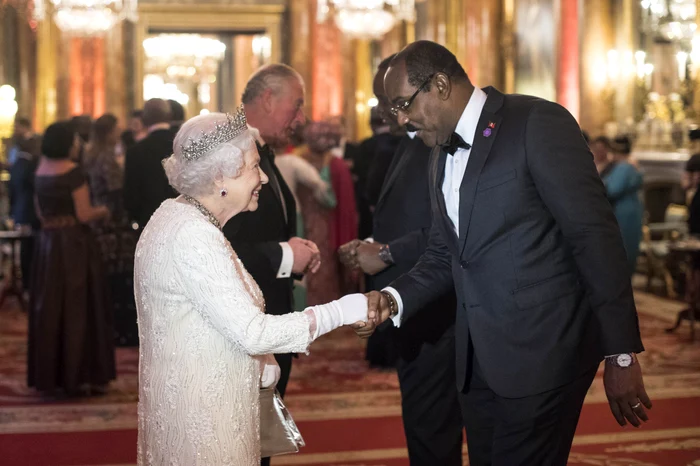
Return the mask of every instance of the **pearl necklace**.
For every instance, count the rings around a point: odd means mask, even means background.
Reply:
[[[183,195],[183,198],[199,210],[217,229],[221,230],[222,228],[220,223],[212,213],[203,205],[198,201],[192,197],[188,195]]]

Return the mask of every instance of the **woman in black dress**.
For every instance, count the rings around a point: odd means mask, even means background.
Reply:
[[[102,392],[107,383],[116,378],[111,310],[106,297],[101,258],[88,224],[109,217],[109,211],[105,206],[95,207],[91,204],[89,188],[81,168],[71,161],[81,147],[73,126],[67,122],[59,122],[47,127],[42,144],[42,155],[36,174],[35,185],[37,212],[41,222],[41,229],[37,241],[30,302],[28,364],[28,385],[48,394],[62,388],[68,396]]]

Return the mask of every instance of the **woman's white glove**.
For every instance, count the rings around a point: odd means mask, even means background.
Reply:
[[[281,374],[281,370],[276,360],[272,354],[260,356],[259,360],[261,367],[261,373],[260,382],[261,388],[268,388],[276,385],[280,378]]]
[[[310,308],[314,313],[316,320],[316,331],[314,335],[314,339],[339,327],[345,325],[350,325],[359,322],[367,322],[367,299],[365,295],[361,294],[351,294],[326,304],[314,306]]]

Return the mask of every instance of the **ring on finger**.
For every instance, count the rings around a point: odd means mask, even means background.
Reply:
[[[637,402],[636,404],[631,406],[632,409],[636,409],[640,407],[641,406],[641,402]]]

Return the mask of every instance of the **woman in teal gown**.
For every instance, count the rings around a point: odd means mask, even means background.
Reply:
[[[612,206],[620,228],[624,245],[627,255],[631,275],[635,272],[642,234],[643,206],[641,199],[642,181],[642,175],[636,167],[628,161],[631,151],[631,143],[627,137],[617,137],[613,146],[612,168],[606,169],[602,179],[606,187],[608,198]]]

